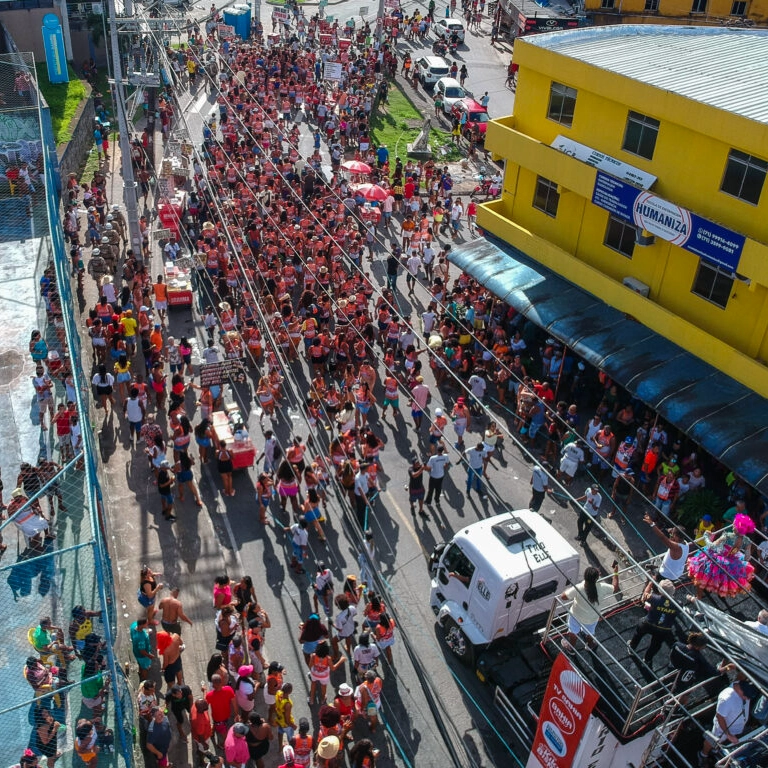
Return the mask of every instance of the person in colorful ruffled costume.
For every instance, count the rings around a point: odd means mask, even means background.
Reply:
[[[704,534],[705,543],[702,549],[695,554],[690,556],[687,562],[687,571],[697,589],[697,598],[701,598],[706,591],[721,597],[732,597],[751,589],[751,582],[755,574],[755,569],[748,561],[742,550],[750,545],[748,537],[755,529],[755,523],[747,514],[737,514],[734,519],[733,528],[725,530],[714,538],[708,532]]]

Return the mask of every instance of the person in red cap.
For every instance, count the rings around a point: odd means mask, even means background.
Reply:
[[[464,442],[463,438],[464,434],[470,425],[471,416],[464,397],[459,397],[456,402],[452,411],[451,416],[454,428],[458,439],[455,447],[460,450],[464,450]]]

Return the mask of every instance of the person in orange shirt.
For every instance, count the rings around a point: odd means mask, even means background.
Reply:
[[[209,712],[209,703],[203,699],[197,699],[193,705],[190,715],[191,736],[198,752],[201,756],[209,750],[209,742],[213,733],[213,727]]]
[[[153,292],[155,299],[155,309],[157,310],[162,326],[165,327],[167,309],[168,305],[167,286],[163,281],[163,275],[157,275],[157,281],[153,286]]]
[[[150,335],[150,342],[154,349],[152,350],[153,354],[153,359],[156,359],[162,352],[164,344],[162,333],[161,325],[156,323],[154,329]]]

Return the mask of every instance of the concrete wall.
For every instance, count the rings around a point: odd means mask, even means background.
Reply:
[[[58,149],[59,167],[62,183],[65,183],[70,172],[77,173],[85,161],[89,150],[93,147],[93,123],[95,115],[93,100],[89,98],[82,102],[74,118],[77,122],[73,129],[72,138],[69,142]]]
[[[35,8],[4,11],[2,15],[2,21],[8,32],[14,40],[19,51],[32,51],[36,62],[45,61],[42,33],[42,19],[46,14],[53,13],[61,20],[61,14],[57,8]]]

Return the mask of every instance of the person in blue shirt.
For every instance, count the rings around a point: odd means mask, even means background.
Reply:
[[[377,150],[377,163],[379,168],[382,168],[388,161],[389,156],[389,152],[386,145],[382,144]]]
[[[136,659],[139,669],[139,679],[143,681],[147,678],[152,662],[156,657],[152,652],[152,646],[150,637],[147,629],[148,623],[147,618],[140,618],[130,626],[130,633],[133,653]]]

